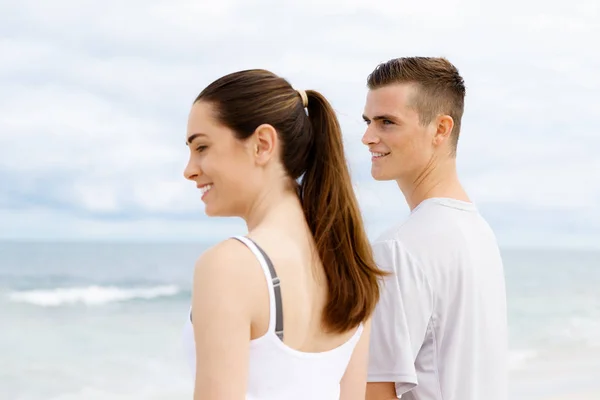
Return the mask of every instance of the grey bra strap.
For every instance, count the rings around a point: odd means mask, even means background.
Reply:
[[[251,241],[259,251],[268,267],[270,275],[270,279],[272,280],[275,303],[275,333],[283,342],[283,317],[282,300],[281,293],[280,280],[277,275],[273,264],[271,260],[261,247],[255,242],[251,239],[247,237],[244,238]]]
[[[268,256],[260,246],[255,242],[249,238],[245,237],[245,239],[251,241],[258,250],[262,256],[269,270],[270,276],[273,286],[273,291],[275,303],[275,333],[283,342],[283,313],[281,291],[280,284],[280,280],[277,275],[274,267],[272,262]],[[233,238],[245,244],[243,241],[233,236]],[[192,315],[190,310],[190,320],[192,323]]]

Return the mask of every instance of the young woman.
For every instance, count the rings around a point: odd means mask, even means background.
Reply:
[[[190,158],[184,174],[200,191],[207,216],[240,216],[247,223],[248,235],[223,241],[202,254],[195,266],[188,338],[195,365],[195,400],[311,400],[364,399],[369,335],[369,319],[379,297],[379,277],[385,274],[375,266],[353,189],[344,153],[339,122],[329,102],[316,91],[297,91],[284,79],[264,70],[246,70],[222,77],[203,90],[193,104],[189,117],[186,141],[190,149]]]

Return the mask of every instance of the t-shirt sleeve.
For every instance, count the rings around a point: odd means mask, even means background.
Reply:
[[[374,243],[373,248],[376,263],[382,269],[393,273],[384,279],[379,301],[373,314],[370,343],[368,377],[368,382],[395,382],[397,395],[407,392],[418,385],[415,361],[424,340],[433,311],[433,293],[429,282],[417,260],[406,251],[400,242],[391,240]]]

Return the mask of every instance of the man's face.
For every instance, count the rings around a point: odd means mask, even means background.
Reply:
[[[372,163],[371,174],[375,180],[393,180],[413,183],[426,166],[432,158],[435,150],[434,139],[436,132],[436,125],[435,121],[427,125],[422,125],[419,120],[419,115],[411,106],[411,100],[417,89],[412,83],[400,83],[386,86],[368,91],[363,117],[367,124],[367,128],[362,139],[363,144],[367,145],[372,155]]]

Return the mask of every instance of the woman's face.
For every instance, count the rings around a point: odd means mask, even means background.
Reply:
[[[243,141],[236,139],[232,130],[219,123],[213,116],[213,109],[211,104],[201,101],[194,104],[191,109],[188,121],[186,141],[190,151],[190,157],[184,172],[185,178],[195,182],[201,193],[201,199],[205,204],[205,213],[210,216],[241,216],[246,212],[251,196],[256,190],[256,167],[251,149],[251,141]]]

